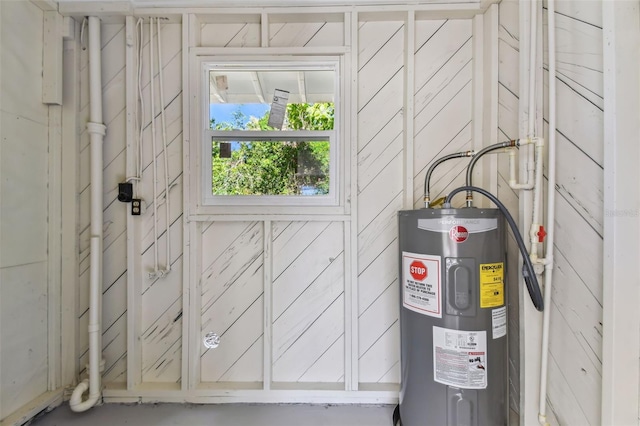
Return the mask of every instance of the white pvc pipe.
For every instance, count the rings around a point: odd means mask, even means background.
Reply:
[[[100,20],[96,17],[89,17],[89,61],[90,93],[90,116],[87,127],[90,138],[91,176],[91,219],[90,230],[91,234],[90,247],[90,287],[89,324],[88,328],[89,338],[89,379],[82,382],[74,389],[70,401],[70,407],[72,411],[79,412],[87,410],[97,404],[101,397],[101,378],[100,374],[101,356],[101,326],[102,272],[103,216],[103,202],[102,198],[103,178],[103,140],[106,128],[102,122],[101,42],[100,33]],[[87,400],[82,401],[82,396],[88,389],[89,395]]]
[[[536,114],[535,107],[536,68],[537,60],[537,9],[536,0],[530,0],[530,23],[529,58],[529,95],[528,118],[528,137],[533,138],[535,134],[535,118]],[[517,183],[515,179],[510,179],[509,185],[512,189],[521,190],[530,190],[535,188],[536,180],[534,172],[537,167],[534,162],[535,156],[535,146],[528,147],[527,178],[526,182],[522,183]],[[510,169],[510,175],[515,177],[515,161],[510,161],[509,165]]]
[[[527,165],[527,178],[525,183],[518,183],[516,176],[516,158],[517,148],[513,148],[509,150],[509,186],[515,190],[530,190],[534,188],[535,178],[534,172],[536,167],[532,158],[530,155]],[[522,139],[518,141],[520,146],[533,143],[531,138],[527,139]]]
[[[547,426],[546,411],[546,404],[549,344],[551,297],[553,280],[552,275],[554,263],[553,253],[554,249],[555,205],[556,159],[556,91],[555,16],[555,0],[548,0],[548,41],[549,81],[549,102],[548,171],[547,224],[548,230],[545,263],[544,292],[544,304],[541,355],[540,389],[539,404],[539,423]]]
[[[540,226],[540,213],[542,194],[543,172],[542,166],[543,160],[543,146],[537,141],[535,147],[530,148],[529,153],[529,160],[534,154],[535,172],[533,182],[533,204],[532,221],[529,234],[530,238],[530,256],[535,263],[538,259],[538,252],[539,242],[537,234]],[[529,81],[528,136],[534,139],[535,132],[536,102],[536,96],[537,52],[537,17],[538,11],[537,4],[537,0],[531,0],[530,17],[531,26],[530,29],[530,41],[531,49],[529,52]]]
[[[531,244],[530,251],[531,260],[535,262],[538,260],[538,255],[539,239],[538,234],[540,227],[540,215],[543,187],[543,167],[544,141],[540,138],[536,138],[535,153],[535,165],[535,183],[534,190],[532,220],[530,231],[530,240]]]
[[[529,63],[529,92],[528,123],[528,137],[533,137],[535,133],[535,92],[537,53],[537,11],[536,0],[530,0],[531,7],[530,10],[530,40]]]

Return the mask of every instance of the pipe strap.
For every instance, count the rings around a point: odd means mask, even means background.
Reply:
[[[104,136],[106,135],[106,127],[103,123],[88,122],[87,125],[87,129],[89,133]]]

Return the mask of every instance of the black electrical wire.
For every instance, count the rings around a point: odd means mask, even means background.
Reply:
[[[472,175],[473,169],[477,161],[485,154],[492,151],[503,148],[517,146],[517,140],[510,140],[491,145],[484,148],[477,152],[474,157],[470,162],[467,168],[466,177],[466,186],[472,186]],[[470,203],[472,199],[471,191],[467,191],[467,206],[470,207]]]
[[[464,186],[455,189],[450,192],[445,201],[444,208],[450,208],[451,204],[451,200],[455,194],[463,191],[472,192],[477,192],[489,198],[500,210],[504,215],[513,233],[519,248],[522,254],[524,263],[522,273],[531,299],[537,311],[544,311],[544,303],[543,298],[537,278],[532,263],[521,235],[513,218],[505,206],[497,198],[497,197],[484,189],[472,186]]]
[[[442,163],[448,160],[458,158],[467,157],[471,157],[474,155],[474,151],[465,151],[447,155],[442,157],[441,157],[434,161],[428,169],[426,174],[424,184],[424,200],[427,205],[426,207],[429,207],[430,197],[430,182],[431,176],[436,167]]]

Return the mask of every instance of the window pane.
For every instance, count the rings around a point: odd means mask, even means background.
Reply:
[[[336,69],[265,70],[244,68],[236,69],[220,66],[209,71],[209,108],[210,128],[216,130],[333,130],[334,107],[336,84]],[[282,105],[286,108],[283,124],[268,126],[269,117],[276,92],[286,93],[288,97]]]
[[[283,141],[228,141],[212,140],[212,195],[278,195],[319,196],[329,194],[329,184],[330,140],[306,141],[287,140]]]

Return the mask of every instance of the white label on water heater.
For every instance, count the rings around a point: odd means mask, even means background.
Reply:
[[[464,389],[485,389],[487,385],[487,371],[488,365],[486,335],[486,331],[464,331],[449,329],[433,326],[433,377],[436,382]]]
[[[505,336],[507,333],[507,327],[506,306],[492,310],[492,338],[495,339]]]
[[[403,306],[408,309],[421,314],[439,318],[442,318],[441,283],[441,256],[419,254],[407,252],[402,252],[402,290]]]

